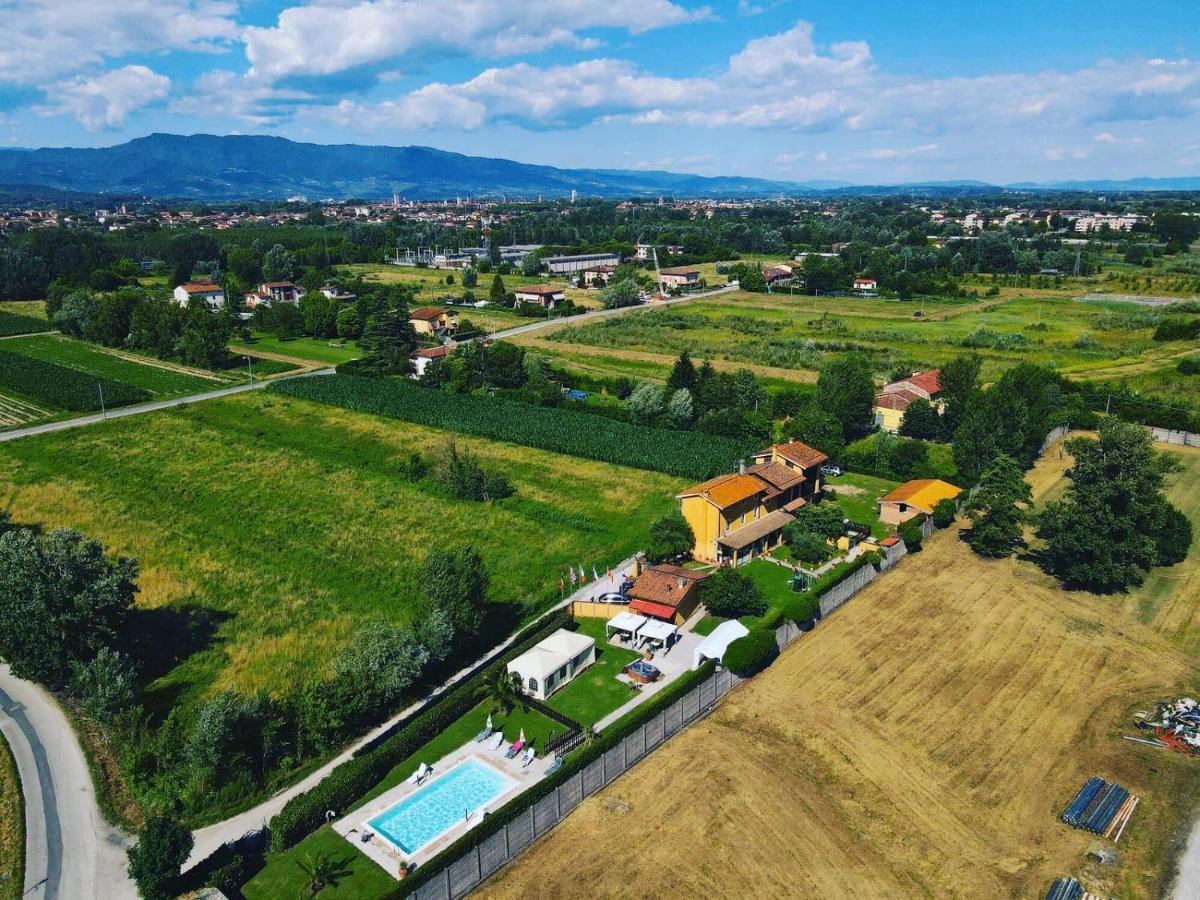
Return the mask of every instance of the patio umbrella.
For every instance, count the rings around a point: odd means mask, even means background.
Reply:
[[[486,727],[488,731],[494,730],[491,714],[490,716],[490,712],[487,717],[486,723]]]
[[[519,739],[520,743],[524,744],[526,739],[523,728],[520,731]]]

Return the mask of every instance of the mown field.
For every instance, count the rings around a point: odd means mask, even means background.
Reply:
[[[1126,598],[1064,592],[1027,560],[985,561],[971,553],[952,530],[943,533],[786,651],[777,662],[645,763],[584,804],[551,834],[479,893],[488,898],[621,896],[634,884],[647,897],[771,896],[776,897],[1041,897],[1054,878],[1074,873],[1094,894],[1127,898],[1160,896],[1170,876],[1170,855],[1200,799],[1200,777],[1195,760],[1121,740],[1132,714],[1158,699],[1197,691],[1195,656],[1200,599],[1196,548],[1186,563],[1155,576]],[[1085,861],[1084,853],[1096,836],[1061,825],[1056,818],[1088,775],[1118,780],[1143,798],[1120,844],[1121,865],[1107,869]],[[1200,453],[1180,454],[1187,469],[1171,479],[1170,496],[1200,525]],[[1051,454],[1031,479],[1042,493],[1060,490],[1061,471],[1070,463]]]
[[[10,749],[4,738],[0,735],[0,900],[16,900],[23,896],[25,841],[24,807],[20,782]]]
[[[417,303],[427,305],[440,305],[440,301],[447,297],[462,297],[462,270],[403,267],[384,264],[351,264],[338,267],[338,272],[352,277],[361,276],[367,283],[386,284],[404,284],[415,288]],[[507,290],[511,291],[522,285],[550,283],[568,285],[568,278],[544,273],[533,277],[514,274],[500,276]],[[568,288],[565,293],[576,304],[596,308],[600,306],[598,290]],[[494,273],[479,274],[477,285],[472,289],[477,299],[487,299],[495,275]],[[453,284],[446,284],[447,275],[453,276]]]
[[[414,450],[432,457],[444,452],[448,433],[258,392],[76,430],[0,444],[0,505],[19,522],[74,526],[142,562],[140,603],[148,646],[161,652],[151,704],[187,703],[219,687],[286,689],[324,675],[357,626],[370,619],[407,622],[420,592],[417,566],[431,547],[476,545],[492,576],[492,597],[511,611],[510,621],[558,596],[558,579],[568,564],[611,565],[642,546],[647,525],[674,505],[673,494],[685,484],[678,479],[487,440],[460,437],[458,441],[515,484],[516,496],[490,505],[453,500],[429,482],[407,482],[398,469]]]

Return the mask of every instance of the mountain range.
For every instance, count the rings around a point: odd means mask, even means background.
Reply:
[[[202,200],[281,199],[290,197],[383,199],[397,193],[407,199],[442,199],[456,196],[546,198],[568,197],[573,189],[582,197],[628,197],[668,195],[683,197],[773,197],[824,193],[890,193],[926,190],[955,192],[999,189],[1103,191],[1200,190],[1200,177],[1034,183],[999,186],[977,181],[933,182],[907,185],[863,186],[828,180],[794,182],[735,176],[710,177],[661,171],[557,168],[415,146],[400,147],[298,143],[280,137],[153,134],[105,148],[0,149],[0,193],[19,193],[18,189]]]

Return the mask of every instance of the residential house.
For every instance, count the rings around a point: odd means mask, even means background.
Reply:
[[[410,354],[410,358],[413,368],[412,377],[418,379],[422,377],[432,360],[446,358],[452,351],[454,347],[446,346],[433,347],[417,349]]]
[[[880,510],[879,519],[886,524],[899,525],[921,515],[931,515],[938,502],[945,499],[955,500],[962,492],[961,488],[937,479],[917,479],[901,485],[879,499]]]
[[[653,245],[649,244],[643,244],[639,243],[634,245],[634,257],[639,261],[647,261],[653,259]]]
[[[661,269],[659,273],[660,289],[665,292],[671,290],[687,290],[699,287],[701,274],[699,270],[692,267],[682,266]]]
[[[458,330],[458,320],[455,313],[441,308],[425,307],[415,309],[410,311],[410,323],[418,336],[430,336],[439,338],[456,334]]]
[[[700,603],[699,586],[708,573],[666,564],[660,564],[648,568],[638,577],[628,592],[630,610],[660,620],[680,625],[690,618]]]
[[[517,677],[524,692],[535,699],[544,701],[595,662],[595,642],[593,638],[563,629],[559,629],[507,664],[507,671]]]
[[[762,268],[762,274],[765,281],[768,285],[790,282],[794,276],[794,271],[792,267],[785,264]]]
[[[514,291],[515,303],[527,303],[541,306],[548,309],[553,309],[563,302],[565,295],[563,287],[549,284],[521,286]]]
[[[691,527],[696,539],[692,554],[698,560],[720,564],[738,565],[777,546],[781,542],[782,530],[793,518],[792,513],[820,491],[819,465],[827,460],[826,455],[797,441],[766,448],[752,457],[754,465],[737,473],[718,476],[678,494],[681,512]]]
[[[264,282],[258,286],[258,293],[265,295],[269,298],[270,303],[289,303],[296,306],[305,293],[305,289],[289,281]]]
[[[897,433],[901,426],[904,414],[910,404],[917,399],[928,400],[940,415],[945,410],[945,402],[942,398],[939,376],[941,370],[931,370],[924,372],[915,372],[909,377],[887,384],[880,393],[876,395],[873,407],[874,420],[877,427],[890,433]]]
[[[600,285],[607,285],[611,280],[615,272],[617,267],[612,265],[602,265],[583,270],[582,275],[584,287],[591,288]]]
[[[173,293],[174,300],[182,307],[187,308],[192,301],[203,301],[210,310],[219,310],[225,305],[225,297],[222,289],[219,285],[209,282],[189,282],[175,287]]]
[[[862,278],[857,278],[853,280],[852,289],[852,293],[859,296],[876,296],[878,292],[878,287],[876,279]]]
[[[349,292],[337,286],[332,285],[328,285],[320,288],[320,291],[326,298],[334,301],[347,303],[356,300],[357,296],[355,293]]]

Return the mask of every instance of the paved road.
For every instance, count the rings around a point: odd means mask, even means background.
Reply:
[[[0,432],[0,442],[40,434],[75,428],[114,419],[161,410],[262,388],[271,382],[284,379],[257,380],[252,384],[246,383],[196,394],[113,409],[104,414],[99,413]],[[333,374],[333,368],[327,368],[288,377],[306,377],[310,375]]]
[[[183,870],[187,871],[225,843],[238,839],[250,831],[263,827],[293,797],[317,785],[337,766],[351,758],[355,752],[400,721],[416,712],[503,652],[515,640],[515,633],[477,660],[458,672],[434,690],[428,696],[395,715],[357,741],[348,749],[296,784],[278,793],[250,810],[194,832],[194,849]],[[599,594],[612,589],[602,576],[601,581],[587,584],[542,614],[540,620],[576,600],[592,599]],[[634,562],[631,557],[612,569],[614,573],[627,571]],[[336,810],[340,815],[345,810]]]
[[[134,900],[138,895],[126,872],[127,838],[102,818],[86,760],[68,720],[52,697],[36,684],[13,677],[7,665],[0,665],[0,728],[12,747],[24,791],[27,835],[25,897],[41,900],[76,900],[80,898],[105,898],[109,900]]]
[[[680,304],[737,290],[736,286],[726,285],[715,289],[697,292],[664,301],[614,309],[603,309],[565,318],[540,319],[528,324],[496,332],[487,337],[497,340],[517,336],[552,327],[585,323],[595,320],[661,308]]]
[[[1185,850],[1179,861],[1178,873],[1171,894],[1172,900],[1200,900],[1200,819],[1194,825]]]

